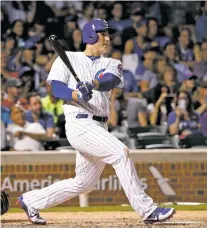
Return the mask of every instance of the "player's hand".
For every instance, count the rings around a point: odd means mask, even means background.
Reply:
[[[79,82],[76,87],[81,93],[88,93],[92,92],[92,90],[94,87],[91,83],[87,82]]]
[[[79,101],[83,102],[87,102],[88,101],[92,98],[92,95],[93,91],[92,93],[93,86],[88,82],[81,82],[79,83],[78,83],[76,87],[78,90],[77,96]]]
[[[79,91],[78,91],[77,95],[78,101],[85,102],[89,101],[92,97],[92,92],[84,94]]]

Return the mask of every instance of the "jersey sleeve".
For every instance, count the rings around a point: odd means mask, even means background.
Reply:
[[[118,86],[115,87],[119,88],[123,88],[124,86],[123,68],[123,67],[122,63],[118,60],[112,59],[110,59],[110,61],[106,70],[105,69],[105,73],[112,73],[112,74],[117,76],[120,80],[120,82]]]
[[[47,81],[50,84],[52,80],[55,80],[60,81],[66,84],[67,86],[69,78],[71,74],[71,73],[67,67],[66,67],[64,63],[60,58],[61,57],[57,57],[55,61],[54,61],[48,76]]]

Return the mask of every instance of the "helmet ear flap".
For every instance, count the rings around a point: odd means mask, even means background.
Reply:
[[[93,32],[89,38],[90,38],[91,42],[91,44],[93,44],[97,42],[98,38],[98,34],[94,31]]]

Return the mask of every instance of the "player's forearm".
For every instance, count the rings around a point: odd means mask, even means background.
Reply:
[[[95,89],[101,92],[109,91],[113,89],[114,88],[119,85],[120,81],[120,80],[117,76],[110,73],[106,73],[102,78],[96,79],[95,79],[92,81]]]
[[[51,85],[52,89],[52,93],[54,97],[67,101],[72,101],[72,100],[76,101],[78,100],[77,93],[78,91],[68,88],[67,85],[62,82],[54,80],[53,79]]]

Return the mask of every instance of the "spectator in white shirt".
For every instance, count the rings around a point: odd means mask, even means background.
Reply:
[[[25,120],[24,110],[19,104],[15,105],[11,108],[11,118],[13,122],[13,123],[8,126],[7,129],[7,133],[11,135],[12,146],[15,151],[36,151],[43,150],[43,147],[40,141],[45,139],[46,135],[46,133],[43,127],[38,123],[30,123]]]

